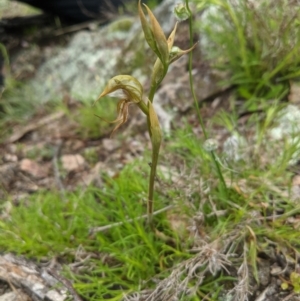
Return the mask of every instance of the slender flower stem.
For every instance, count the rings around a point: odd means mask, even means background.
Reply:
[[[190,87],[193,99],[195,104],[196,110],[200,124],[202,130],[205,138],[206,140],[208,137],[200,111],[197,98],[195,93],[193,80],[192,69],[192,60],[193,56],[192,52],[193,51],[189,52],[189,78]],[[190,47],[194,46],[193,45],[193,26],[192,13],[189,7],[189,0],[186,0],[186,7],[190,17],[189,18],[189,25],[190,43]]]
[[[204,123],[201,115],[197,98],[195,93],[193,80],[192,69],[192,60],[193,56],[192,52],[193,51],[189,52],[189,77],[190,87],[193,99],[195,104],[196,110],[198,117],[203,133],[205,139],[208,139],[208,135],[206,131]],[[220,165],[214,152],[215,151],[211,151],[212,158],[216,166],[218,176],[221,182],[221,188],[225,195],[227,195],[227,188],[226,183],[223,176]],[[186,8],[189,14],[189,23],[190,43],[190,47],[194,46],[193,45],[193,26],[192,13],[189,7],[189,0],[185,0],[186,6]]]
[[[153,102],[154,96],[157,89],[157,85],[153,84],[152,83],[150,90],[149,95],[148,97],[149,101]]]
[[[147,117],[149,113],[149,112],[148,108],[144,101],[142,100],[138,103],[137,104],[138,106]]]
[[[159,153],[159,149],[154,150],[154,147],[152,150],[152,158],[150,175],[149,180],[148,196],[147,209],[148,221],[149,225],[152,225],[153,219],[153,208],[154,192],[154,188],[156,173],[157,166]]]
[[[154,187],[157,167],[160,148],[161,138],[155,139],[156,138],[152,135],[157,135],[151,132],[151,124],[150,115],[151,113],[149,108],[149,114],[147,120],[149,134],[151,139],[152,147],[152,156],[151,169],[149,179],[148,194],[147,209],[148,223],[152,228],[153,224],[153,218],[154,204],[153,206],[154,198]],[[153,84],[151,87],[149,94],[149,100],[152,104],[154,96],[158,86],[158,84]]]
[[[162,80],[165,76],[167,73],[168,69],[168,65],[163,65],[163,73],[161,77],[161,80],[157,82],[155,80],[157,79],[153,78],[152,77],[150,91],[149,93],[148,98],[151,102],[153,102],[154,96]]]

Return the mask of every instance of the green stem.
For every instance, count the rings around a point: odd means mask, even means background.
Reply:
[[[9,57],[8,53],[4,44],[0,43],[0,52],[1,52],[6,64],[9,65],[10,61],[9,62]]]
[[[154,198],[154,187],[156,175],[156,171],[158,162],[159,150],[160,147],[154,147],[152,144],[152,158],[150,175],[149,179],[148,196],[147,208],[148,222],[149,225],[152,225],[153,219],[153,214],[154,208],[153,204]]]
[[[189,70],[189,79],[190,87],[193,99],[195,104],[196,110],[200,124],[202,130],[205,138],[206,140],[208,137],[200,111],[197,98],[195,93],[193,80],[192,69],[192,60],[193,56],[192,55],[192,51],[190,51],[189,54],[188,68]],[[193,26],[192,13],[189,7],[189,0],[186,0],[186,7],[190,16],[189,19],[189,25],[190,43],[190,47],[192,47],[194,43],[193,42]]]
[[[153,84],[152,83],[150,90],[148,98],[151,102],[153,102],[154,96],[157,89],[157,85]]]
[[[156,151],[152,138],[151,127],[149,113],[147,119],[148,131],[151,139],[152,149],[152,154],[151,169],[149,179],[148,190],[147,211],[147,218],[148,224],[153,230],[153,216],[154,208],[153,204],[154,200],[154,188],[156,172],[157,162],[158,164],[159,147]],[[150,91],[148,97],[149,101],[152,103],[154,98],[155,93],[158,87],[159,86],[152,81]]]
[[[189,54],[189,77],[190,87],[193,99],[195,104],[196,110],[198,117],[205,139],[208,139],[208,135],[206,131],[205,127],[200,111],[198,103],[198,100],[195,93],[193,80],[192,69],[192,51],[190,51]],[[221,169],[220,165],[218,161],[214,152],[212,150],[211,154],[217,170],[217,173],[222,185],[222,193],[223,191],[226,196],[227,194],[227,188]],[[189,7],[189,0],[185,0],[187,9],[190,17],[189,18],[189,25],[190,43],[190,47],[194,46],[193,45],[193,26],[192,13]]]
[[[153,218],[154,204],[153,206],[154,198],[154,187],[157,167],[160,148],[161,141],[162,137],[161,136],[161,132],[158,119],[156,114],[153,108],[152,104],[155,92],[159,84],[153,84],[150,91],[149,96],[149,101],[150,101],[148,109],[149,109],[149,112],[147,120],[149,134],[151,139],[152,149],[152,158],[150,175],[149,179],[148,196],[147,207],[148,223],[152,229],[153,227]]]
[[[152,102],[153,102],[154,96],[156,92],[156,91],[163,79],[167,73],[168,69],[168,65],[166,64],[164,65],[163,66],[163,73],[161,77],[161,80],[159,82],[155,82],[155,78],[152,78],[151,83],[150,91],[148,97],[148,99]]]
[[[149,112],[148,108],[144,101],[142,99],[138,104],[137,102],[138,107],[142,110],[144,114],[148,116]]]
[[[221,182],[221,188],[222,192],[226,197],[228,196],[226,183],[222,173],[220,164],[217,158],[216,157],[215,152],[213,151],[211,151],[211,154],[214,162],[216,166],[218,176]]]

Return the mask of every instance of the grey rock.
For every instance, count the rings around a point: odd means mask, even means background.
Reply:
[[[17,289],[17,290],[6,293],[1,296],[0,297],[0,301],[23,301],[30,300],[30,298],[19,289]]]
[[[128,45],[128,41],[135,41],[134,47],[138,47],[138,43],[143,40],[137,38],[141,33],[141,26],[137,16],[129,18],[129,17],[119,19],[105,27],[96,28],[94,31],[81,31],[75,34],[67,46],[59,50],[58,54],[46,61],[39,69],[35,77],[30,84],[36,101],[45,102],[53,100],[62,99],[64,94],[68,93],[71,97],[81,101],[88,101],[95,100],[108,79],[116,75],[117,70],[118,60],[123,59],[123,51]],[[165,0],[155,9],[154,13],[157,17],[164,31],[167,33],[171,31],[175,23],[175,18],[173,14],[173,8],[174,4],[173,0]],[[143,78],[142,72],[135,70],[135,74]]]

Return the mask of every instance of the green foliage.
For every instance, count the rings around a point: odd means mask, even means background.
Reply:
[[[23,83],[15,80],[9,76],[7,76],[5,82],[5,87],[2,93],[0,93],[0,141],[11,133],[14,125],[26,125],[29,120],[32,120],[35,115],[42,115],[48,112],[52,112],[58,101],[62,101],[59,99],[54,99],[46,103],[44,103],[36,97],[32,87],[26,83]]]
[[[0,52],[4,60],[5,65],[9,66],[9,57],[5,46],[3,45],[5,44],[0,43]]]
[[[189,251],[193,241],[187,232],[176,231],[171,227],[172,222],[167,214],[163,213],[154,217],[155,226],[164,235],[158,235],[149,230],[145,219],[131,220],[145,214],[145,199],[147,199],[147,178],[142,176],[148,174],[149,166],[145,161],[137,160],[133,164],[129,164],[113,179],[102,175],[105,182],[101,189],[90,187],[67,193],[63,196],[56,192],[43,192],[27,197],[17,206],[12,205],[8,215],[4,214],[9,206],[2,205],[1,213],[8,218],[2,218],[0,224],[0,250],[15,252],[36,258],[56,256],[64,259],[66,265],[74,260],[74,254],[76,249],[92,254],[91,259],[86,260],[79,273],[75,273],[69,268],[65,268],[64,275],[73,280],[75,289],[85,298],[93,300],[122,300],[123,294],[153,288],[161,281],[170,275],[179,264],[194,257]],[[179,221],[195,216],[199,207],[204,216],[201,226],[204,232],[212,241],[232,232],[237,236],[232,247],[234,253],[246,244],[248,251],[246,255],[255,272],[258,251],[264,250],[265,237],[275,243],[298,245],[298,230],[289,225],[285,225],[286,218],[297,210],[290,200],[284,200],[282,207],[286,213],[282,218],[272,223],[263,220],[259,223],[251,218],[251,212],[263,210],[261,206],[262,200],[271,204],[270,193],[274,199],[275,192],[259,179],[249,179],[249,175],[257,175],[266,182],[275,178],[279,187],[286,184],[286,176],[277,174],[276,168],[258,172],[254,162],[245,169],[243,162],[235,162],[235,173],[231,175],[231,183],[237,183],[242,179],[247,179],[247,189],[253,188],[251,193],[246,196],[233,186],[228,189],[227,202],[222,202],[225,198],[219,188],[214,164],[208,152],[203,149],[202,141],[193,132],[193,128],[188,127],[173,133],[163,156],[175,156],[177,162],[185,162],[186,171],[177,181],[179,186],[169,179],[174,176],[173,163],[169,162],[170,174],[159,173],[163,197],[160,193],[155,196],[157,210],[176,201],[180,213],[175,219]],[[183,295],[182,300],[200,300],[209,293],[211,300],[219,300],[224,288],[236,280],[224,273],[206,276],[203,283],[199,285],[194,296]],[[95,227],[107,226],[111,224],[111,228],[101,232],[93,231]],[[231,171],[224,169],[224,177],[228,178]],[[191,280],[189,284],[192,288],[195,281]],[[223,215],[215,215],[220,211],[224,211]],[[113,223],[123,223],[114,227]],[[203,183],[199,190],[199,182]],[[155,283],[150,279],[156,278]],[[170,186],[163,185],[170,182]]]
[[[290,275],[289,281],[286,281],[282,282],[281,287],[282,290],[288,290],[290,288],[289,284],[291,285],[293,290],[294,294],[299,294],[300,292],[300,274],[297,272],[292,272]]]
[[[87,162],[91,164],[92,165],[96,164],[98,161],[98,152],[97,148],[92,148],[92,147],[90,148],[85,148],[83,155]]]
[[[240,95],[248,99],[259,101],[261,97],[271,98],[284,96],[287,91],[287,79],[299,77],[299,62],[300,31],[299,22],[300,6],[293,1],[285,0],[270,1],[266,0],[255,1],[245,0],[234,1],[230,0],[221,1],[217,0],[211,0],[204,2],[200,0],[195,0],[199,9],[208,8],[208,11],[204,13],[205,19],[200,25],[204,37],[203,44],[206,49],[205,52],[214,66],[230,72],[230,83],[237,85]]]
[[[171,266],[190,256],[189,254],[180,251],[180,241],[176,234],[170,230],[169,223],[163,213],[156,220],[158,227],[164,229],[164,233],[177,244],[173,248],[150,231],[144,219],[133,221],[129,220],[142,215],[145,211],[144,200],[147,181],[139,176],[141,163],[125,167],[116,180],[107,179],[104,189],[87,188],[84,192],[80,191],[66,194],[63,198],[56,192],[43,192],[23,200],[18,207],[13,207],[10,213],[10,218],[2,220],[0,224],[0,250],[12,251],[36,258],[59,255],[65,258],[66,263],[72,261],[74,250],[80,246],[104,260],[92,259],[87,262],[86,269],[93,265],[92,273],[85,271],[78,275],[73,275],[70,270],[65,272],[75,280],[75,287],[83,296],[87,297],[91,294],[98,300],[102,300],[108,294],[115,300],[120,300],[125,291],[138,290],[142,279],[149,280],[157,274],[161,279]],[[124,224],[105,231],[91,234],[94,227],[110,225],[116,222],[120,222]],[[158,198],[157,208],[159,209],[161,203]],[[6,210],[4,204],[1,209],[2,213]]]
[[[16,123],[22,123],[29,119],[37,111],[40,106],[39,103],[35,97],[33,91],[27,86],[13,79],[9,74],[8,71],[5,80],[5,88],[0,93],[0,131],[1,137],[9,133],[9,124]],[[0,43],[0,52],[3,57],[5,65],[9,72],[10,66],[10,61],[9,56],[6,49],[4,45]]]
[[[300,274],[295,272],[292,272],[290,276],[290,280],[293,287],[294,292],[297,294],[299,294],[300,292]]]
[[[37,108],[37,104],[32,98],[32,91],[27,87],[17,82],[12,79],[8,78],[6,81],[6,87],[4,91],[1,96],[0,113],[0,121],[2,125],[7,122],[11,122],[15,121],[19,122],[28,119],[33,115]],[[24,97],[25,94],[28,97]]]

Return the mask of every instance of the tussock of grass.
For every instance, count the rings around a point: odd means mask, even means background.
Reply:
[[[215,66],[231,73],[230,82],[239,86],[239,94],[248,99],[252,100],[246,104],[253,106],[256,100],[259,104],[262,99],[280,98],[288,92],[288,80],[299,76],[298,66],[299,62],[299,28],[298,23],[300,8],[294,1],[279,0],[275,1],[262,0],[258,1],[242,0],[235,1],[231,0],[222,1],[216,0],[206,1],[205,21],[200,24],[204,38],[203,43],[209,57]],[[204,4],[200,1],[196,0],[198,7],[202,9]]]
[[[7,87],[6,88],[0,97],[1,101],[0,114],[0,120],[1,124],[6,123],[4,122],[18,121],[30,118],[35,111],[36,111],[37,107],[36,103],[29,97],[24,97],[24,95],[32,95],[32,94],[27,87],[21,86],[23,85],[14,81],[9,82],[11,83],[6,83]]]
[[[69,116],[71,120],[75,121],[77,125],[77,132],[80,137],[85,138],[96,138],[100,135],[104,133],[108,133],[112,126],[104,120],[113,121],[115,117],[115,106],[114,101],[107,98],[100,101],[98,106],[92,106],[93,101],[91,100],[80,104],[80,108],[74,112],[69,112]],[[105,120],[101,118],[105,115]]]
[[[27,125],[29,121],[31,121],[34,116],[41,114],[45,114],[48,112],[52,112],[54,107],[57,105],[57,99],[51,101],[47,103],[42,103],[40,99],[37,99],[32,88],[28,85],[14,80],[10,78],[6,80],[4,91],[0,95],[0,141],[4,139],[10,135],[15,125]]]

